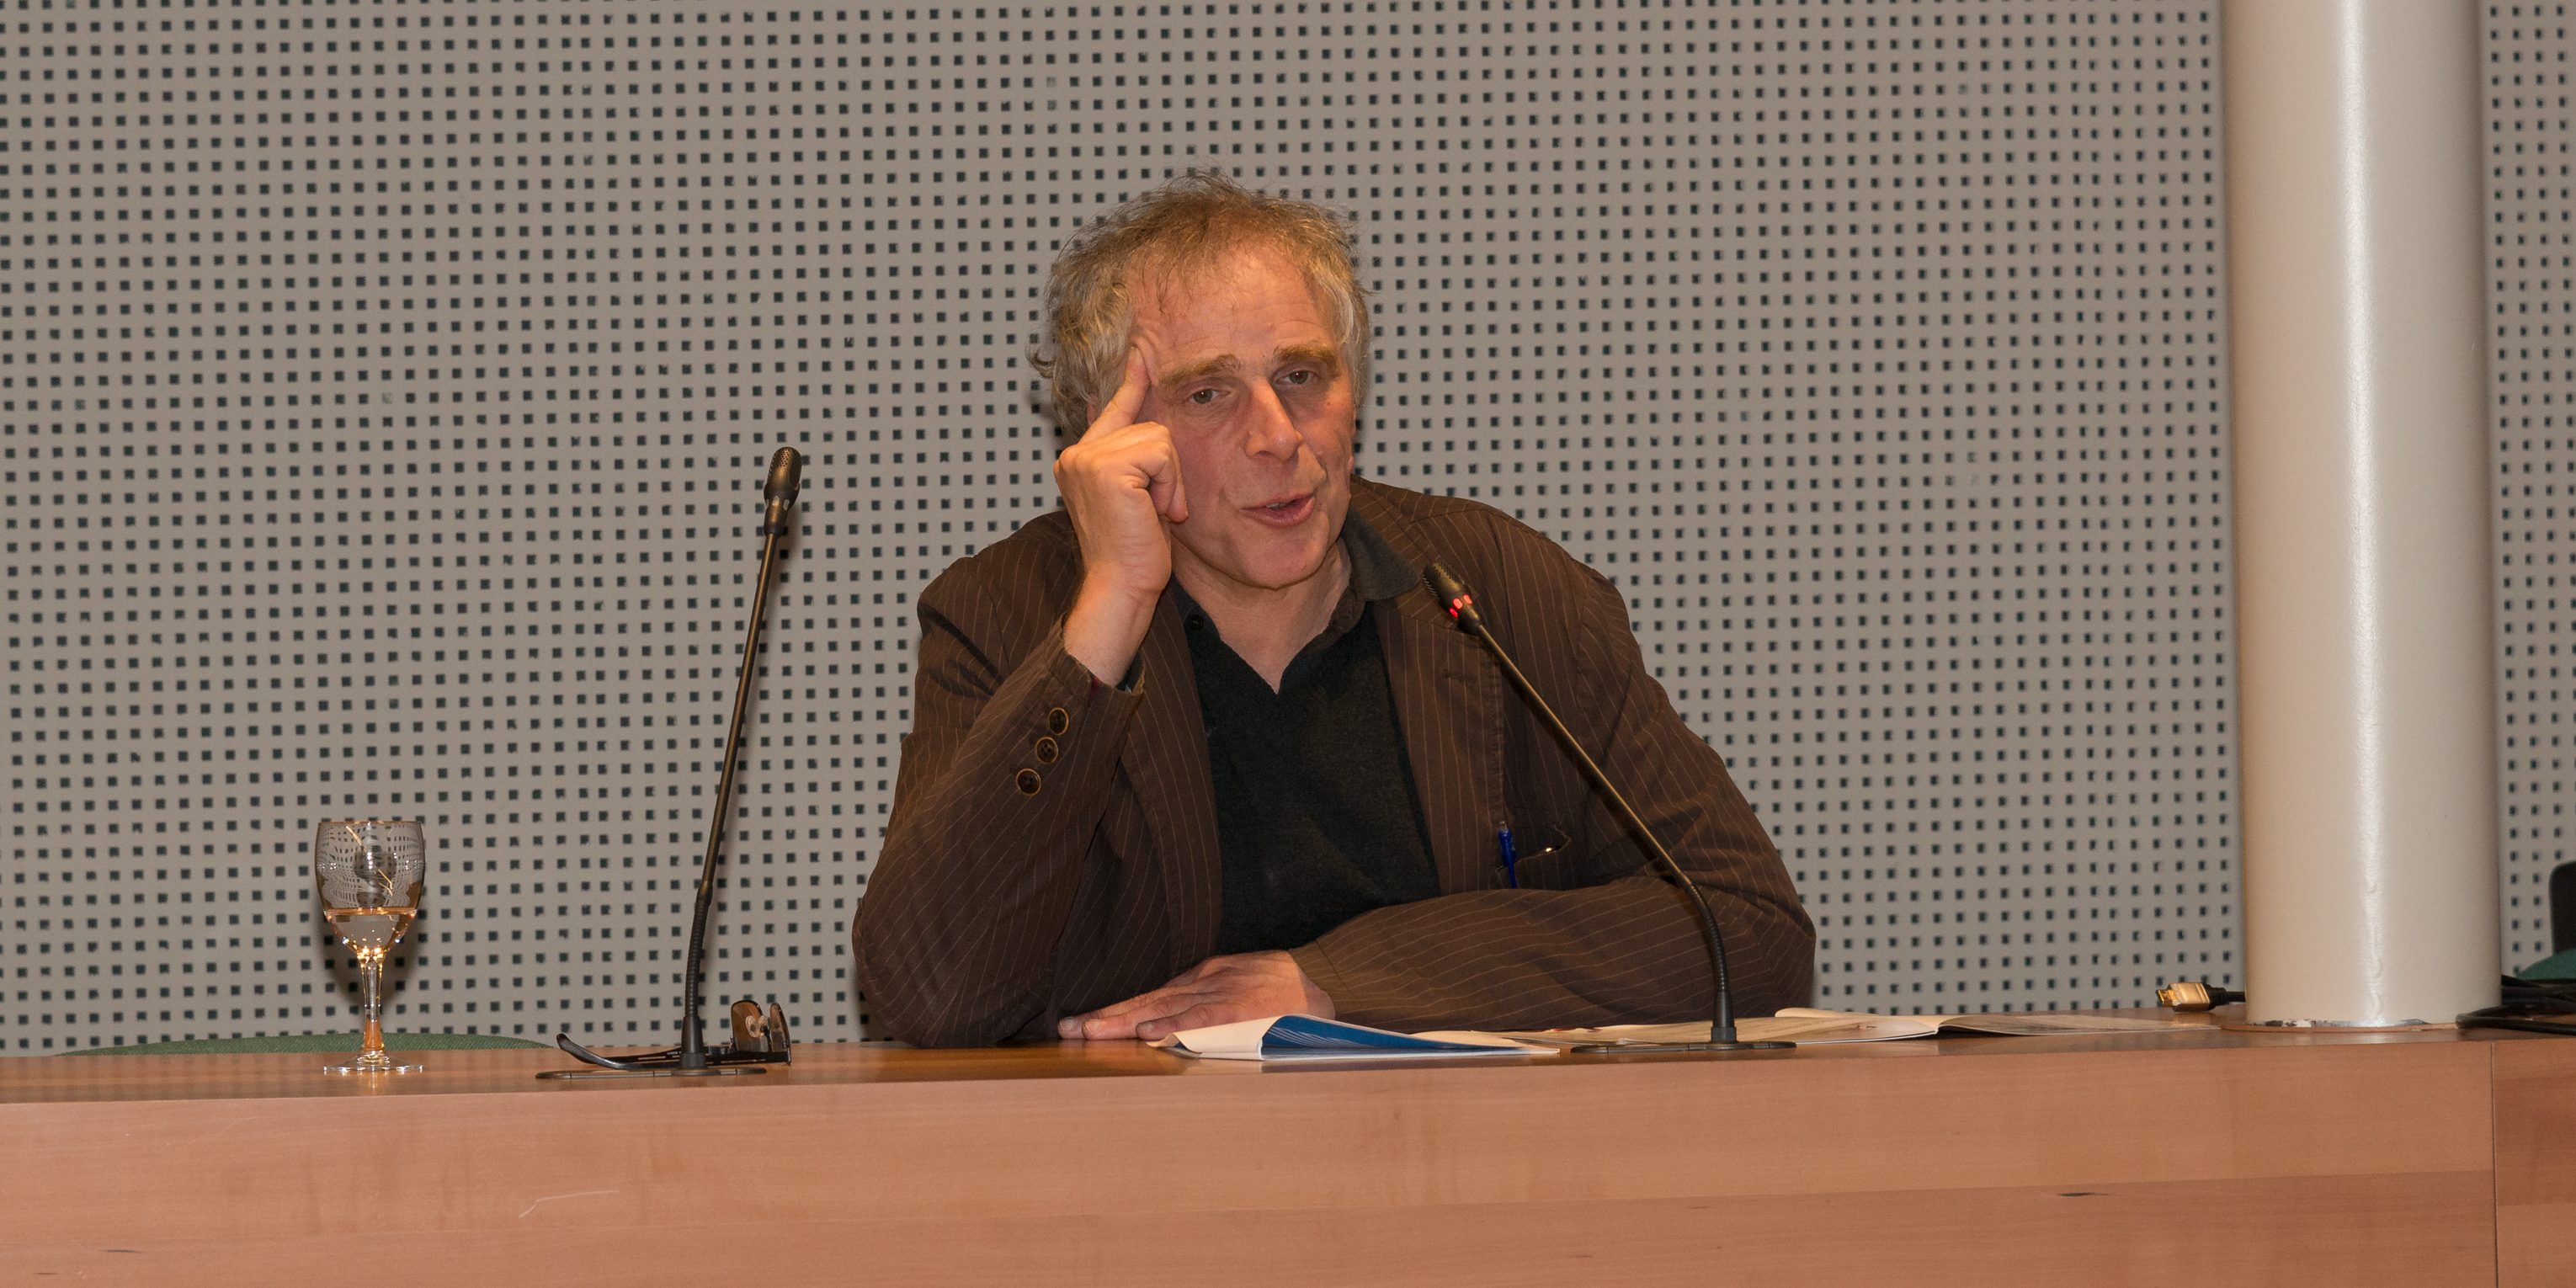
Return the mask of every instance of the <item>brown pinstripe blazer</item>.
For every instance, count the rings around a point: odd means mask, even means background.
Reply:
[[[923,592],[913,729],[903,747],[895,808],[854,922],[855,967],[876,1032],[925,1045],[970,1045],[1052,1033],[1055,1020],[1153,989],[1213,953],[1219,920],[1220,858],[1204,735],[1179,615],[1168,595],[1143,643],[1134,692],[1097,684],[1062,648],[1061,623],[1081,579],[1078,543],[1061,510],[953,567]],[[1474,640],[1457,631],[1425,589],[1374,605],[1398,720],[1423,804],[1442,896],[1364,914],[1294,953],[1347,1019],[1386,1026],[1515,1028],[1698,1018],[1711,1007],[1704,952],[1685,896],[1664,882]],[[1808,998],[1814,934],[1775,850],[1714,751],[1688,729],[1644,666],[1618,589],[1538,534],[1487,506],[1356,481],[1351,515],[1413,567],[1441,559],[1475,587],[1490,626],[1711,899],[1725,930],[1739,1013],[1756,1016]],[[1521,842],[1520,889],[1502,889],[1494,832],[1507,819]]]

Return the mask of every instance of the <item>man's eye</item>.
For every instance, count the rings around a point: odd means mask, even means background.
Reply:
[[[1300,386],[1313,383],[1317,377],[1317,373],[1309,369],[1299,369],[1284,373],[1281,378],[1282,382],[1291,385]]]
[[[1208,388],[1193,391],[1186,396],[1186,401],[1193,405],[1200,406],[1206,406],[1211,405],[1217,400],[1218,394],[1216,390]]]

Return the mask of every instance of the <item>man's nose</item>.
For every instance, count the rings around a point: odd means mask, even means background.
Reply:
[[[1284,458],[1293,457],[1304,444],[1303,434],[1275,390],[1265,383],[1257,386],[1251,400],[1250,421],[1246,430],[1246,452],[1251,455]]]

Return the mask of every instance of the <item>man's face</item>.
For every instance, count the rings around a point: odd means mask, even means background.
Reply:
[[[1348,507],[1356,415],[1352,383],[1333,335],[1300,272],[1273,251],[1247,248],[1188,280],[1151,275],[1134,295],[1134,335],[1153,380],[1141,414],[1169,428],[1179,460],[1189,518],[1171,527],[1175,573],[1195,597],[1258,598],[1250,592],[1290,590],[1339,568],[1338,539]]]

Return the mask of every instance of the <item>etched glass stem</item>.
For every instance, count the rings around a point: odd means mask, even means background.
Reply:
[[[355,1063],[362,1069],[376,1071],[390,1069],[392,1062],[383,1045],[381,1021],[385,949],[379,948],[360,948],[357,952],[362,979],[364,1024],[362,1050]]]

